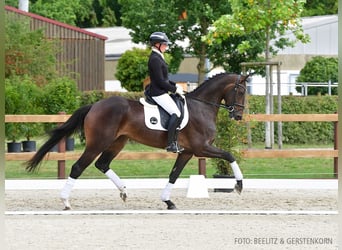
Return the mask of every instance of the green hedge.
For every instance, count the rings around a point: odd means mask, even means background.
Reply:
[[[283,142],[288,144],[323,143],[327,144],[333,142],[333,122],[283,122]],[[282,114],[332,114],[337,112],[337,96],[309,96],[305,97],[293,96],[282,96]],[[249,96],[248,101],[249,113],[252,114],[265,113],[265,96]],[[260,122],[251,122],[252,132],[252,141],[257,143],[265,141],[264,123]],[[274,113],[277,113],[278,106],[277,97],[274,97]],[[277,139],[277,123],[275,123],[275,142]]]

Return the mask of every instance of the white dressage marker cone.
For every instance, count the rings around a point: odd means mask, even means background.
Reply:
[[[208,190],[204,175],[191,175],[189,181],[188,189],[187,194],[187,198],[209,198]]]

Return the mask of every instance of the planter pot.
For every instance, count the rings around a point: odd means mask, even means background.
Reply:
[[[23,145],[19,142],[10,142],[8,143],[7,144],[7,152],[10,153],[17,152],[21,152],[21,145]]]
[[[36,150],[36,141],[32,141],[28,140],[30,141],[22,141],[22,144],[23,152],[35,152]]]
[[[53,149],[52,147],[49,152],[58,152],[58,145],[57,143],[54,147],[53,145]]]
[[[234,188],[214,188],[214,192],[223,192],[230,193],[234,191]],[[234,176],[226,175],[215,174],[214,173],[213,178],[235,178]]]
[[[74,150],[75,142],[74,138],[67,138],[66,141],[66,151],[72,151]]]

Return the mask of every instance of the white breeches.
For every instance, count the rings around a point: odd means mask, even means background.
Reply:
[[[165,93],[165,94],[158,96],[154,96],[152,97],[154,101],[158,103],[161,107],[171,115],[175,113],[178,118],[181,116],[181,113],[176,104],[173,100],[169,95],[170,94]]]

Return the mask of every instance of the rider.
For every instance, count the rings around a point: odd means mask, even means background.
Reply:
[[[164,59],[164,55],[163,54],[171,43],[168,38],[166,34],[162,32],[155,32],[150,35],[150,44],[152,48],[152,51],[149,58],[148,65],[150,80],[150,94],[154,101],[159,105],[171,115],[168,125],[168,145],[165,149],[169,152],[179,153],[185,149],[178,145],[177,140],[178,131],[177,130],[181,122],[181,113],[176,104],[170,96],[168,92],[176,93],[182,96],[184,93],[182,87],[177,85],[173,82],[168,79],[168,67]]]

